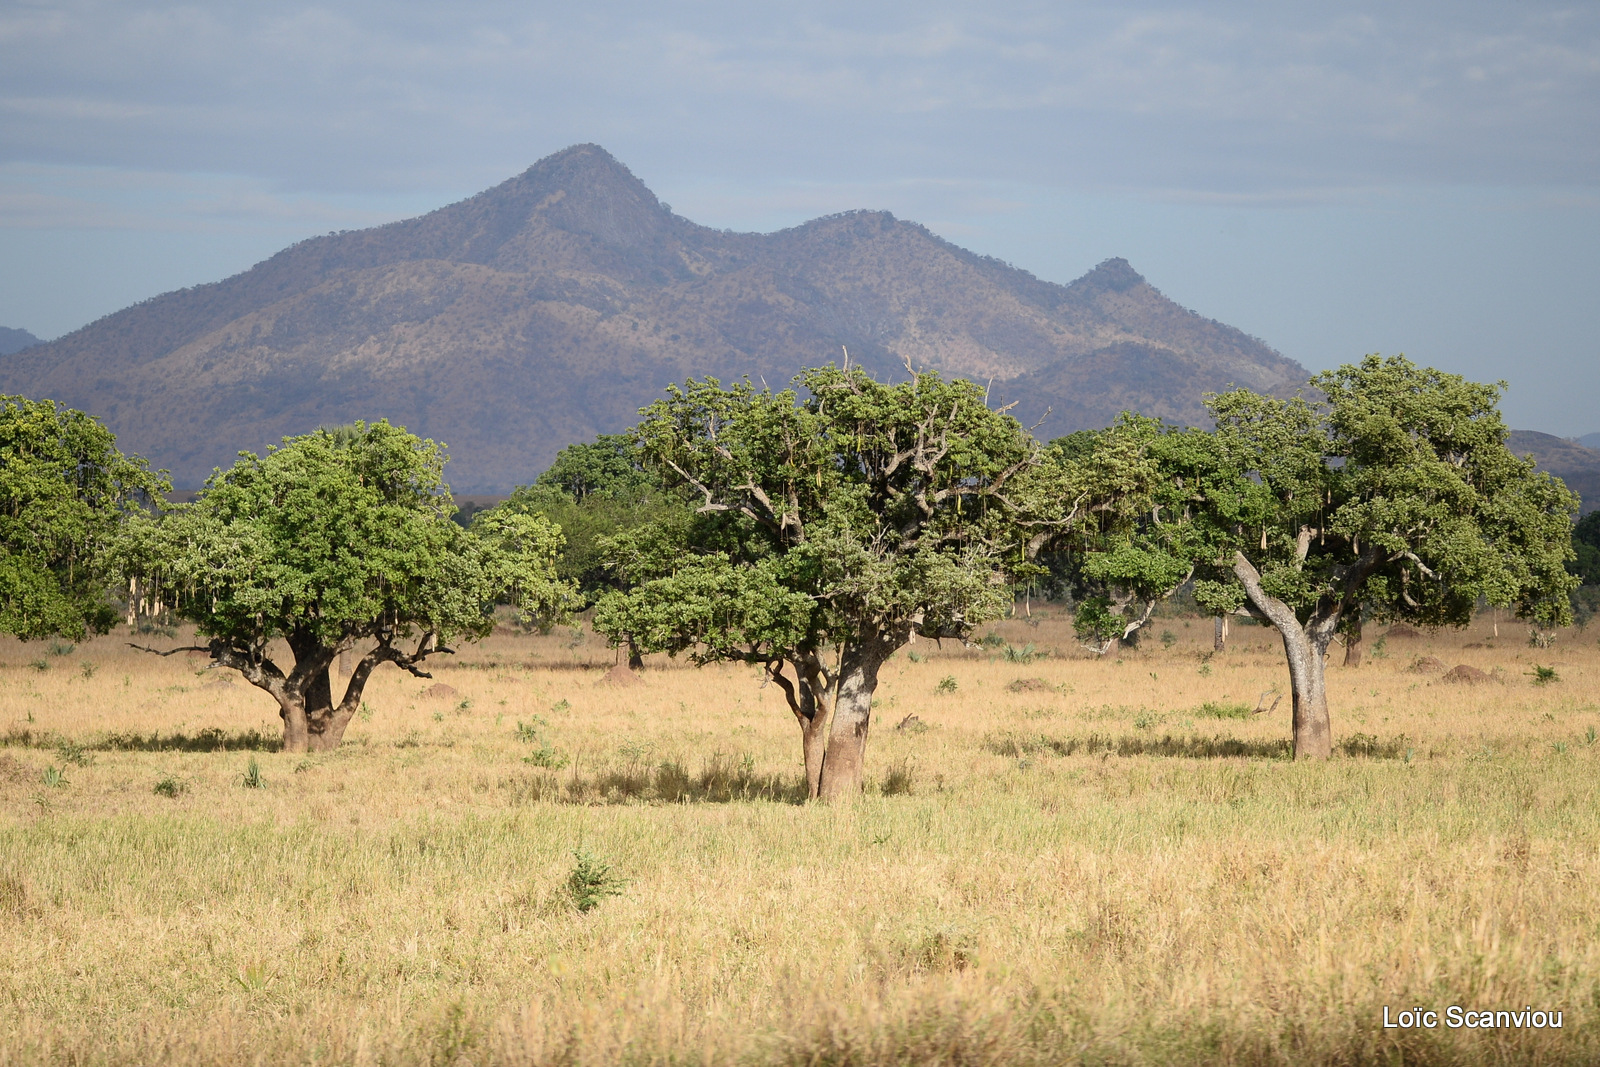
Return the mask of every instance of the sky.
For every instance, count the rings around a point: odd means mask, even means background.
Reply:
[[[1108,257],[1122,256],[1176,302],[1247,331],[1315,371],[1380,351],[1510,387],[1503,406],[1512,425],[1570,436],[1600,429],[1600,4],[1413,0],[1376,5],[1277,2],[1133,3],[704,3],[375,2],[0,0],[0,323],[51,339],[150,295],[235,274],[303,237],[411,216],[486,189],[571,143],[602,143],[679,213],[709,226],[768,231],[844,209],[883,209],[1053,281],[1068,282]]]

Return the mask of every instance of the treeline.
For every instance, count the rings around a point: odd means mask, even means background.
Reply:
[[[1183,589],[1204,612],[1248,616],[1281,632],[1290,671],[1294,754],[1321,759],[1333,751],[1323,664],[1331,641],[1371,620],[1463,626],[1481,601],[1513,609],[1537,628],[1570,622],[1577,569],[1594,561],[1573,551],[1574,495],[1507,449],[1497,387],[1375,356],[1312,378],[1318,402],[1233,391],[1206,397],[1215,429],[1182,429],[1128,413],[1109,429],[1040,444],[976,384],[924,372],[896,385],[835,365],[804,372],[785,392],[693,378],[648,407],[630,432],[567,448],[537,481],[459,524],[438,447],[383,421],[304,434],[214,475],[192,503],[163,506],[164,476],[121,454],[98,421],[43,401],[0,399],[0,629],[25,637],[105,631],[115,620],[113,593],[148,600],[196,627],[213,662],[234,669],[276,699],[290,749],[336,746],[372,670],[385,662],[422,675],[425,659],[492,630],[496,605],[509,603],[529,625],[592,606],[594,626],[636,663],[648,652],[753,664],[766,672],[796,718],[812,796],[841,797],[858,791],[879,668],[916,639],[963,639],[1012,608],[1016,588],[1041,582],[1074,593],[1079,634],[1098,649],[1134,637],[1162,601]],[[344,653],[359,655],[342,696],[332,692],[330,666]]]

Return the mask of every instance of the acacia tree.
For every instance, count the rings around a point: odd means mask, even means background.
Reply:
[[[1197,562],[1196,600],[1215,610],[1247,614],[1279,630],[1290,670],[1295,758],[1326,758],[1333,745],[1323,666],[1330,643],[1353,611],[1430,626],[1467,624],[1480,598],[1547,626],[1570,620],[1570,532],[1577,501],[1561,482],[1511,453],[1497,405],[1502,386],[1478,384],[1397,358],[1370,357],[1311,379],[1323,400],[1279,399],[1238,390],[1209,398],[1217,430],[1164,433],[1150,443],[1171,495],[1159,517],[1167,542]]]
[[[127,519],[153,504],[170,486],[163,473],[152,473],[143,458],[123,456],[115,446],[115,436],[95,418],[47,400],[33,401],[17,396],[0,396],[0,631],[28,639],[54,635],[81,639],[88,633],[104,633],[117,621],[108,595],[114,571],[108,552]]]
[[[246,452],[230,470],[216,472],[193,504],[179,506],[159,521],[134,524],[122,549],[127,568],[142,576],[160,574],[178,615],[195,623],[213,662],[236,670],[278,702],[286,751],[327,750],[339,744],[373,670],[385,662],[427,679],[424,661],[456,637],[477,638],[491,631],[496,599],[508,598],[524,613],[562,610],[572,593],[553,573],[561,532],[541,518],[494,509],[477,515],[469,531],[450,521],[454,508],[442,479],[445,458],[438,446],[382,421],[293,437],[261,457]],[[345,650],[361,650],[339,702],[334,701],[329,667]],[[287,645],[293,664],[279,665],[272,647],[281,638]]]
[[[632,641],[644,650],[689,654],[697,664],[728,660],[760,664],[783,693],[799,725],[810,793],[827,800],[860,791],[872,700],[884,660],[916,637],[962,638],[1009,607],[1007,560],[1022,558],[1011,483],[1037,463],[1037,448],[1014,418],[987,408],[981,387],[924,372],[899,385],[880,384],[861,371],[830,366],[797,377],[810,396],[692,379],[646,409],[632,434],[644,456],[697,501],[693,517],[644,525],[607,542],[612,568],[630,587],[607,594],[598,604],[594,626],[617,643]]]

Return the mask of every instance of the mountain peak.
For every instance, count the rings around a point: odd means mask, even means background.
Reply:
[[[1071,288],[1087,290],[1093,292],[1123,292],[1147,281],[1124,258],[1114,257],[1105,260],[1072,284]]]
[[[7,355],[42,343],[41,339],[26,330],[17,328],[0,327],[0,356]]]

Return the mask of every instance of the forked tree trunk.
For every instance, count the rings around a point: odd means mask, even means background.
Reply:
[[[803,758],[807,781],[809,799],[818,799],[832,702],[832,692],[827,673],[817,656],[813,653],[800,655],[795,663],[797,679],[793,684],[783,675],[783,661],[768,664],[768,673],[784,692],[789,705],[801,729]]]
[[[347,682],[343,696],[338,705],[330,705],[319,717],[309,717],[310,749],[314,751],[326,751],[336,749],[342,742],[343,734],[361,706],[364,687],[374,669],[383,661],[375,650],[356,662]]]
[[[330,648],[299,634],[290,634],[289,641],[296,665],[286,676],[272,660],[215,640],[207,647],[215,663],[238,670],[249,683],[269,693],[278,703],[284,726],[283,751],[293,753],[330,750],[339,746],[346,728],[360,707],[365,685],[376,666],[389,661],[420,677],[431,677],[416,666],[429,655],[453,651],[438,644],[436,632],[424,632],[414,653],[403,653],[382,640],[354,665],[340,703],[334,705],[329,672],[337,656],[348,646],[349,638]],[[189,649],[175,649],[162,655]]]
[[[881,665],[894,650],[887,642],[869,639],[847,645],[842,658],[838,691],[821,770],[819,793],[821,800],[830,801],[858,796],[863,790],[865,749],[871,722],[871,707]]]

